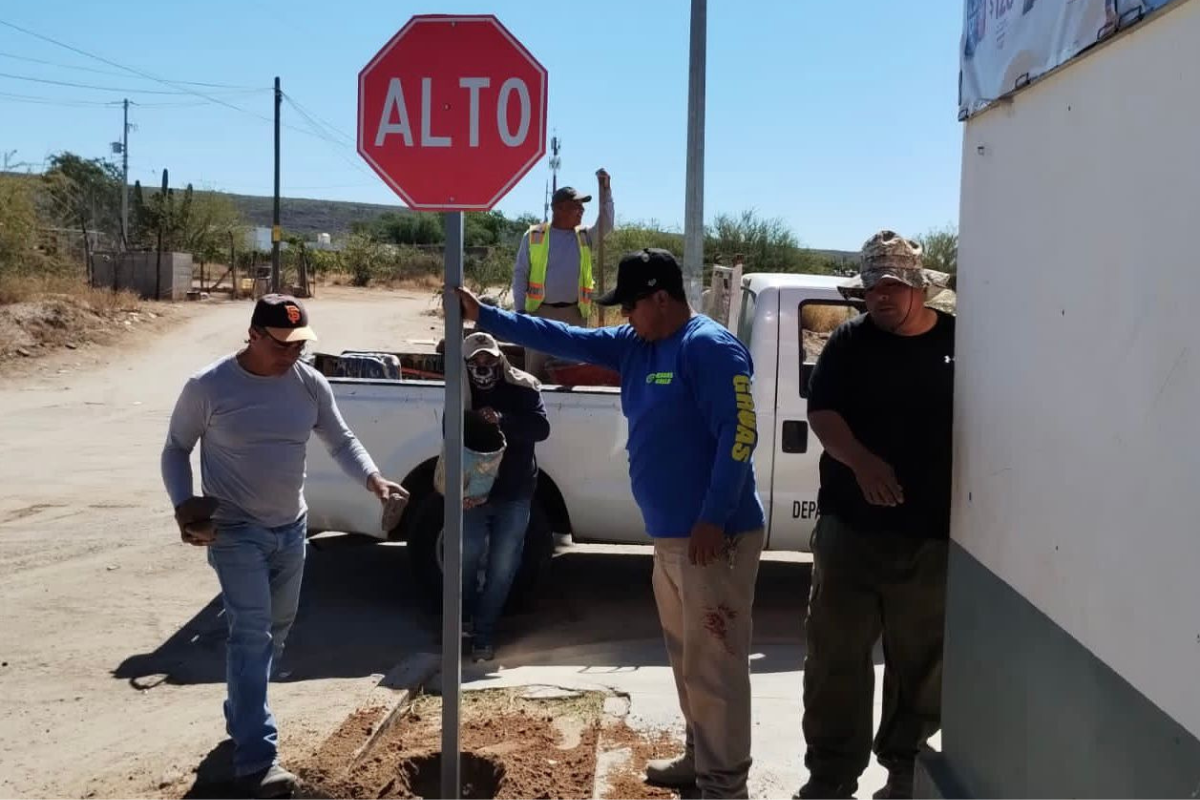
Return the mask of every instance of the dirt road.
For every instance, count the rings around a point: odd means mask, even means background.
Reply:
[[[220,738],[219,708],[223,693],[219,663],[198,685],[180,685],[179,668],[138,668],[130,658],[153,653],[193,621],[207,601],[211,619],[198,631],[219,646],[221,621],[215,619],[217,584],[200,551],[179,543],[159,476],[158,461],[169,413],[188,374],[240,345],[249,320],[250,302],[214,302],[180,310],[176,329],[159,329],[142,340],[127,338],[119,348],[70,351],[22,367],[26,374],[5,377],[0,401],[0,587],[0,796],[144,795],[190,771]],[[437,338],[441,321],[424,313],[430,306],[429,294],[323,288],[309,304],[323,351],[354,347],[413,347],[408,340]],[[272,696],[289,721],[287,740],[326,731],[323,722],[332,707],[344,705],[372,685],[371,672],[357,669],[330,679],[329,692],[282,683]],[[380,657],[380,672],[396,660]]]
[[[0,797],[206,797],[229,765],[220,709],[224,694],[224,637],[217,582],[201,551],[180,543],[159,476],[159,456],[171,408],[186,375],[241,345],[251,308],[249,303],[216,302],[180,308],[172,323],[118,348],[81,350],[23,365],[31,374],[5,377],[0,388],[0,585]],[[299,614],[270,700],[281,724],[281,753],[293,762],[313,751],[370,693],[384,673],[415,652],[433,650],[432,623],[409,577],[405,548],[391,545],[358,546],[337,538],[310,547]],[[646,692],[664,699],[663,719],[678,721],[650,587],[648,547],[571,547],[558,556],[543,598],[533,611],[510,619],[495,665],[464,667],[475,680],[504,668],[551,665],[590,675],[589,663],[619,664],[622,675],[660,675]],[[780,698],[763,700],[764,707],[788,709],[756,724],[777,726],[780,755],[764,750],[756,779],[774,795],[798,779],[799,742],[790,743],[798,728],[799,646],[809,573],[794,553],[765,558],[757,587],[754,639],[766,646],[755,661],[756,680]],[[325,289],[309,304],[322,351],[377,347],[422,349],[440,338],[441,320],[427,315],[429,294]]]

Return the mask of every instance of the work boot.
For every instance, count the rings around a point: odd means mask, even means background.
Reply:
[[[857,782],[837,782],[811,776],[808,781],[792,796],[793,800],[805,800],[812,798],[819,800],[841,800],[854,797],[854,793],[857,789]]]
[[[236,781],[238,790],[246,796],[254,798],[291,798],[295,792],[296,784],[296,777],[278,764],[274,764],[269,767],[252,774],[240,777]]]
[[[693,756],[686,754],[672,759],[662,759],[652,760],[647,763],[645,771],[645,778],[647,782],[669,787],[687,787],[694,786],[696,782],[696,770]]]
[[[910,771],[889,771],[889,776],[886,785],[872,796],[877,800],[909,800],[913,797],[914,773]]]

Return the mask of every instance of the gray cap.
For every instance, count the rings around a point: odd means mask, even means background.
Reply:
[[[583,194],[574,188],[569,186],[563,186],[556,190],[552,197],[552,204],[556,204],[562,201],[576,201],[582,203],[590,202],[593,197],[589,194]]]

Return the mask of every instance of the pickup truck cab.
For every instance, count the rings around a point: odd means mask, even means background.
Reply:
[[[806,389],[811,370],[829,332],[861,310],[844,300],[836,288],[846,278],[819,275],[749,274],[742,277],[735,333],[751,352],[755,367],[754,391],[760,438],[754,457],[758,489],[767,517],[767,550],[807,551],[817,514],[819,442],[808,431]],[[440,355],[382,354],[390,363],[418,360],[421,368],[407,371],[420,377],[357,378],[337,377],[339,356],[316,354],[315,365],[328,376],[343,416],[387,476],[404,484],[412,499],[395,529],[382,531],[378,504],[349,482],[319,444],[309,447],[306,489],[310,533],[335,531],[408,542],[415,576],[430,586],[439,585],[443,499],[433,487],[433,471],[442,446],[444,381],[430,378],[441,370]],[[649,544],[630,489],[625,449],[627,430],[616,386],[545,386],[543,394],[551,426],[551,437],[536,448],[540,474],[526,545],[525,561],[515,591],[527,589],[550,561],[557,533],[577,543]]]

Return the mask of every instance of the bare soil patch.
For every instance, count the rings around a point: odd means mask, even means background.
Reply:
[[[85,346],[110,344],[136,331],[159,327],[164,319],[177,313],[177,307],[163,303],[147,303],[128,292],[91,288],[81,281],[48,277],[6,277],[0,280],[0,369],[13,360],[33,359],[65,350],[77,350]]]
[[[603,693],[585,692],[569,698],[541,699],[526,698],[522,689],[468,691],[463,697],[461,730],[463,798],[591,798],[595,780],[597,743],[602,725]],[[366,798],[411,798],[440,796],[441,744],[441,698],[423,695],[396,721],[365,747],[362,745],[382,721],[369,715],[349,718],[299,772],[306,785],[304,795],[312,797]]]
[[[646,783],[644,776],[647,763],[652,760],[677,757],[683,753],[684,745],[670,731],[638,731],[633,729],[623,719],[606,727],[603,733],[603,746],[605,750],[628,749],[631,757],[621,765],[609,771],[607,775],[607,787],[602,796],[606,800],[620,800],[624,798],[646,798],[650,800],[669,800],[680,797],[679,793],[669,788],[654,786]]]

